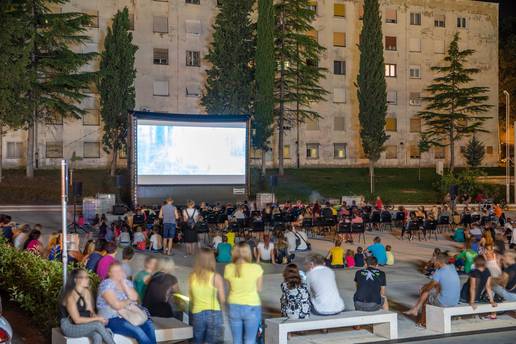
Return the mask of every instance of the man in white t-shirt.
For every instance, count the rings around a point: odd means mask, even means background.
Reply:
[[[307,272],[306,277],[309,291],[313,308],[312,312],[317,315],[333,315],[341,313],[345,308],[344,302],[339,293],[337,285],[334,271],[324,265],[324,257],[319,254],[311,254],[306,257],[304,266]]]

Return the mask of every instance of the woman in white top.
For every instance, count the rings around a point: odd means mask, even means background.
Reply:
[[[256,250],[256,259],[258,263],[262,262],[274,264],[275,260],[274,253],[274,245],[271,241],[270,243],[270,238],[268,234],[267,234],[263,236],[263,242],[261,242],[257,245]]]

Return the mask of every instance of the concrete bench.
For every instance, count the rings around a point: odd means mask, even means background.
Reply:
[[[154,323],[157,342],[176,342],[188,340],[193,337],[193,328],[174,318],[167,318],[151,317]],[[52,328],[52,344],[91,344],[91,341],[87,337],[77,338],[69,338],[64,336],[59,328]],[[136,340],[131,338],[115,334],[114,339],[117,344],[137,344]]]
[[[390,339],[398,339],[397,313],[386,311],[369,312],[355,311],[350,311],[331,316],[316,316],[312,315],[309,319],[297,320],[289,320],[285,318],[274,318],[265,320],[266,325],[265,334],[265,344],[287,344],[287,336],[289,332],[304,331],[366,325],[373,325],[373,331],[376,335]]]
[[[508,311],[516,311],[516,302],[502,302],[504,303],[499,303],[497,307],[493,307],[489,304],[478,304],[475,310],[468,304],[461,304],[451,307],[438,307],[430,305],[426,305],[426,328],[433,331],[443,333],[451,333],[451,319],[453,316],[470,315],[495,312]]]

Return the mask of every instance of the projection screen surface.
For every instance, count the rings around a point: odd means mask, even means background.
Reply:
[[[245,122],[197,122],[165,121],[145,119],[138,119],[136,132],[137,152],[137,183],[141,185],[206,185],[229,184],[246,184],[246,143],[247,139]]]

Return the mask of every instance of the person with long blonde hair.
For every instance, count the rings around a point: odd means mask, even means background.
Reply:
[[[228,281],[230,289],[228,297],[229,319],[234,344],[254,344],[256,341],[256,336],[261,320],[261,302],[259,292],[261,292],[263,280],[263,268],[258,264],[252,263],[252,254],[249,244],[242,242],[233,247],[232,258],[232,262],[225,267],[224,278]]]
[[[223,315],[220,305],[225,303],[224,283],[222,276],[214,271],[216,265],[213,252],[207,248],[201,248],[196,255],[193,270],[189,278],[190,289],[189,289],[192,318],[194,342],[196,344],[215,344],[222,343],[224,339]]]

